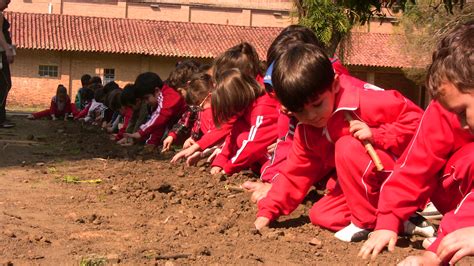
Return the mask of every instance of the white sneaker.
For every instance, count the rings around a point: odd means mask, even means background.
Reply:
[[[352,223],[335,233],[336,234],[334,236],[338,239],[342,241],[349,242],[359,242],[367,239],[370,232],[369,230],[363,229],[358,227]]]
[[[429,238],[430,237],[434,237],[435,235],[436,230],[434,226],[425,219],[425,218],[418,214],[413,214],[408,220],[404,222],[404,233],[408,235],[417,235]]]
[[[436,241],[437,238],[435,237],[428,237],[430,238],[425,238],[422,243],[423,248],[428,249],[434,241]]]
[[[420,214],[427,219],[436,219],[440,220],[441,219],[443,215],[439,212],[432,202],[429,202],[425,208]]]

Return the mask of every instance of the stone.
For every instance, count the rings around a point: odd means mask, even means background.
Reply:
[[[12,231],[7,229],[3,231],[3,234],[9,237],[14,238],[16,237],[16,234]]]
[[[309,244],[318,248],[318,249],[322,248],[323,244],[322,245],[322,241],[317,238],[312,238],[309,243]]]

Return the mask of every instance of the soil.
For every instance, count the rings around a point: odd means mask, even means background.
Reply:
[[[316,191],[312,191],[302,205],[290,216],[280,218],[270,229],[259,232],[252,230],[257,206],[249,201],[250,194],[226,189],[226,185],[237,185],[254,177],[244,174],[215,177],[208,174],[208,166],[186,167],[179,165],[170,165],[168,161],[172,154],[144,154],[139,147],[119,147],[109,140],[107,135],[98,128],[65,121],[30,121],[21,116],[10,116],[17,125],[14,129],[0,129],[0,264],[89,265],[118,264],[289,264],[352,264],[361,265],[369,263],[356,257],[362,243],[346,243],[336,240],[331,232],[316,227],[311,224],[307,215],[309,209],[318,196]],[[394,253],[382,253],[373,264],[395,264],[406,256],[420,253],[422,240],[401,238]],[[463,264],[474,263],[474,259],[464,259]]]

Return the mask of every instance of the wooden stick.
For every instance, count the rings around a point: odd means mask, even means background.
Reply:
[[[183,253],[185,254],[179,254],[163,255],[159,255],[155,257],[156,260],[169,259],[170,259],[187,258],[191,256],[193,254],[189,254]]]
[[[369,155],[374,163],[376,167],[377,171],[382,171],[384,168],[380,158],[376,152],[373,146],[369,141],[366,140],[362,141],[362,142]],[[351,114],[347,111],[345,111],[344,114],[347,121],[350,122],[354,120]]]
[[[247,190],[239,186],[225,185],[225,187],[223,187],[227,190],[235,192],[246,192]]]

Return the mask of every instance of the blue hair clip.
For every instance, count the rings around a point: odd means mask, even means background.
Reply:
[[[269,67],[268,67],[264,77],[264,81],[265,87],[266,87],[268,92],[274,91],[273,90],[272,77],[272,75],[274,64],[276,62],[272,62]],[[272,88],[272,89],[268,90],[270,89],[268,87]]]

